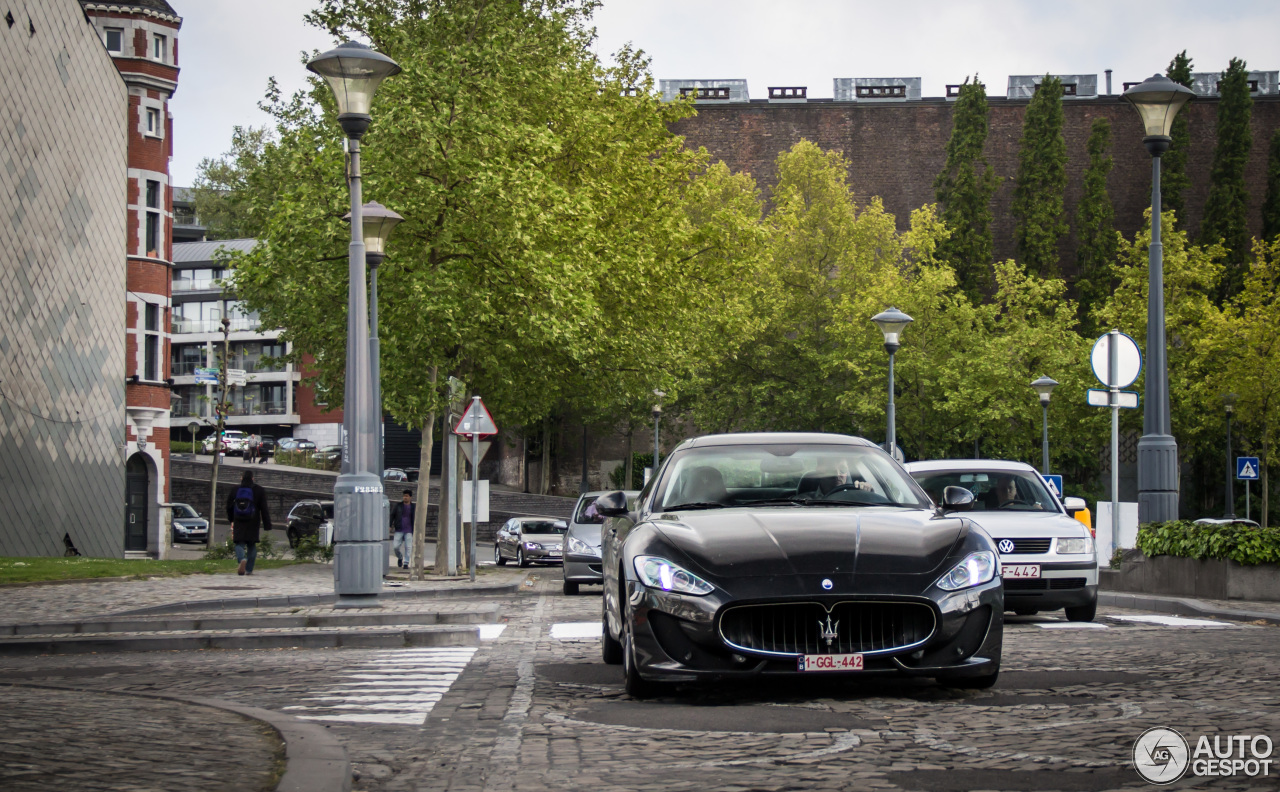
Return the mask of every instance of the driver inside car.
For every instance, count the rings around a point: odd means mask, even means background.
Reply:
[[[804,475],[797,488],[797,496],[808,495],[820,498],[842,487],[869,491],[873,489],[869,483],[851,474],[847,460],[823,458],[818,462],[818,468]]]

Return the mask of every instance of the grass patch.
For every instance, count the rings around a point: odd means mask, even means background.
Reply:
[[[0,557],[0,585],[22,583],[108,577],[126,579],[144,579],[152,577],[174,577],[192,574],[234,573],[238,565],[235,560],[187,560],[161,561],[142,559],[20,557]],[[292,560],[258,558],[254,570],[278,568],[298,563]]]

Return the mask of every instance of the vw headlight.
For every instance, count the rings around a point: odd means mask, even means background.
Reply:
[[[542,550],[542,545],[538,543],[534,542],[524,542],[526,550]]]
[[[568,538],[566,545],[569,553],[581,555],[588,555],[600,557],[600,548],[592,546],[572,536]]]
[[[979,551],[970,554],[963,560],[937,581],[937,587],[947,591],[954,591],[982,584],[992,580],[995,575],[997,567],[995,554],[989,551]]]
[[[642,583],[648,587],[685,594],[700,596],[708,594],[714,590],[713,586],[706,581],[661,557],[647,556],[637,556],[634,561],[635,570]]]
[[[1056,552],[1059,554],[1087,554],[1092,552],[1093,548],[1091,539],[1087,537],[1081,537],[1077,538],[1056,538]]]

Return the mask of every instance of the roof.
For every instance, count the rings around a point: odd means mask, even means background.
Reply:
[[[177,264],[184,263],[213,262],[216,252],[220,249],[224,248],[230,251],[249,252],[257,245],[257,239],[232,239],[208,241],[177,243],[173,244],[173,262]]]
[[[169,19],[180,24],[181,18],[166,0],[80,0],[80,4],[87,11],[102,11],[124,13],[135,12]]]
[[[708,435],[687,440],[680,444],[678,448],[736,445],[774,445],[807,444],[874,446],[871,442],[862,438],[846,435],[811,432],[762,432],[758,433],[736,433]]]
[[[950,460],[935,460],[911,462],[904,465],[908,472],[940,471],[945,470],[972,471],[1010,471],[1038,473],[1034,467],[1025,463],[1005,460],[985,459],[954,459]]]

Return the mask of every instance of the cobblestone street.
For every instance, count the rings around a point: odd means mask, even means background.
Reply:
[[[155,652],[0,659],[0,682],[64,685],[88,690],[214,698],[314,719],[349,749],[357,790],[686,790],[705,789],[1098,790],[1147,788],[1129,764],[1136,737],[1151,726],[1171,726],[1193,741],[1200,734],[1267,734],[1280,739],[1280,695],[1274,683],[1280,656],[1280,627],[1155,617],[1136,611],[1103,609],[1094,625],[1069,625],[1057,616],[1011,617],[1006,626],[1004,667],[992,691],[948,691],[927,680],[837,684],[827,680],[714,686],[641,702],[624,695],[619,668],[601,663],[597,639],[601,598],[593,586],[577,597],[563,597],[555,570],[533,570],[534,585],[506,597],[489,597],[505,626],[482,627],[480,648]],[[57,735],[79,733],[78,712],[102,712],[101,695],[83,695],[35,710],[28,688],[3,688],[6,732],[39,732],[50,756],[63,756]],[[167,745],[164,761],[199,775],[206,739]],[[1274,772],[1270,779],[1183,779],[1171,788],[1276,789]],[[227,772],[268,767],[272,748],[247,721],[231,734],[258,744],[260,760],[219,764]],[[157,741],[147,737],[115,745],[130,766],[147,765]],[[252,789],[251,782],[225,775],[223,789]],[[182,713],[210,728],[221,728],[222,720]]]

